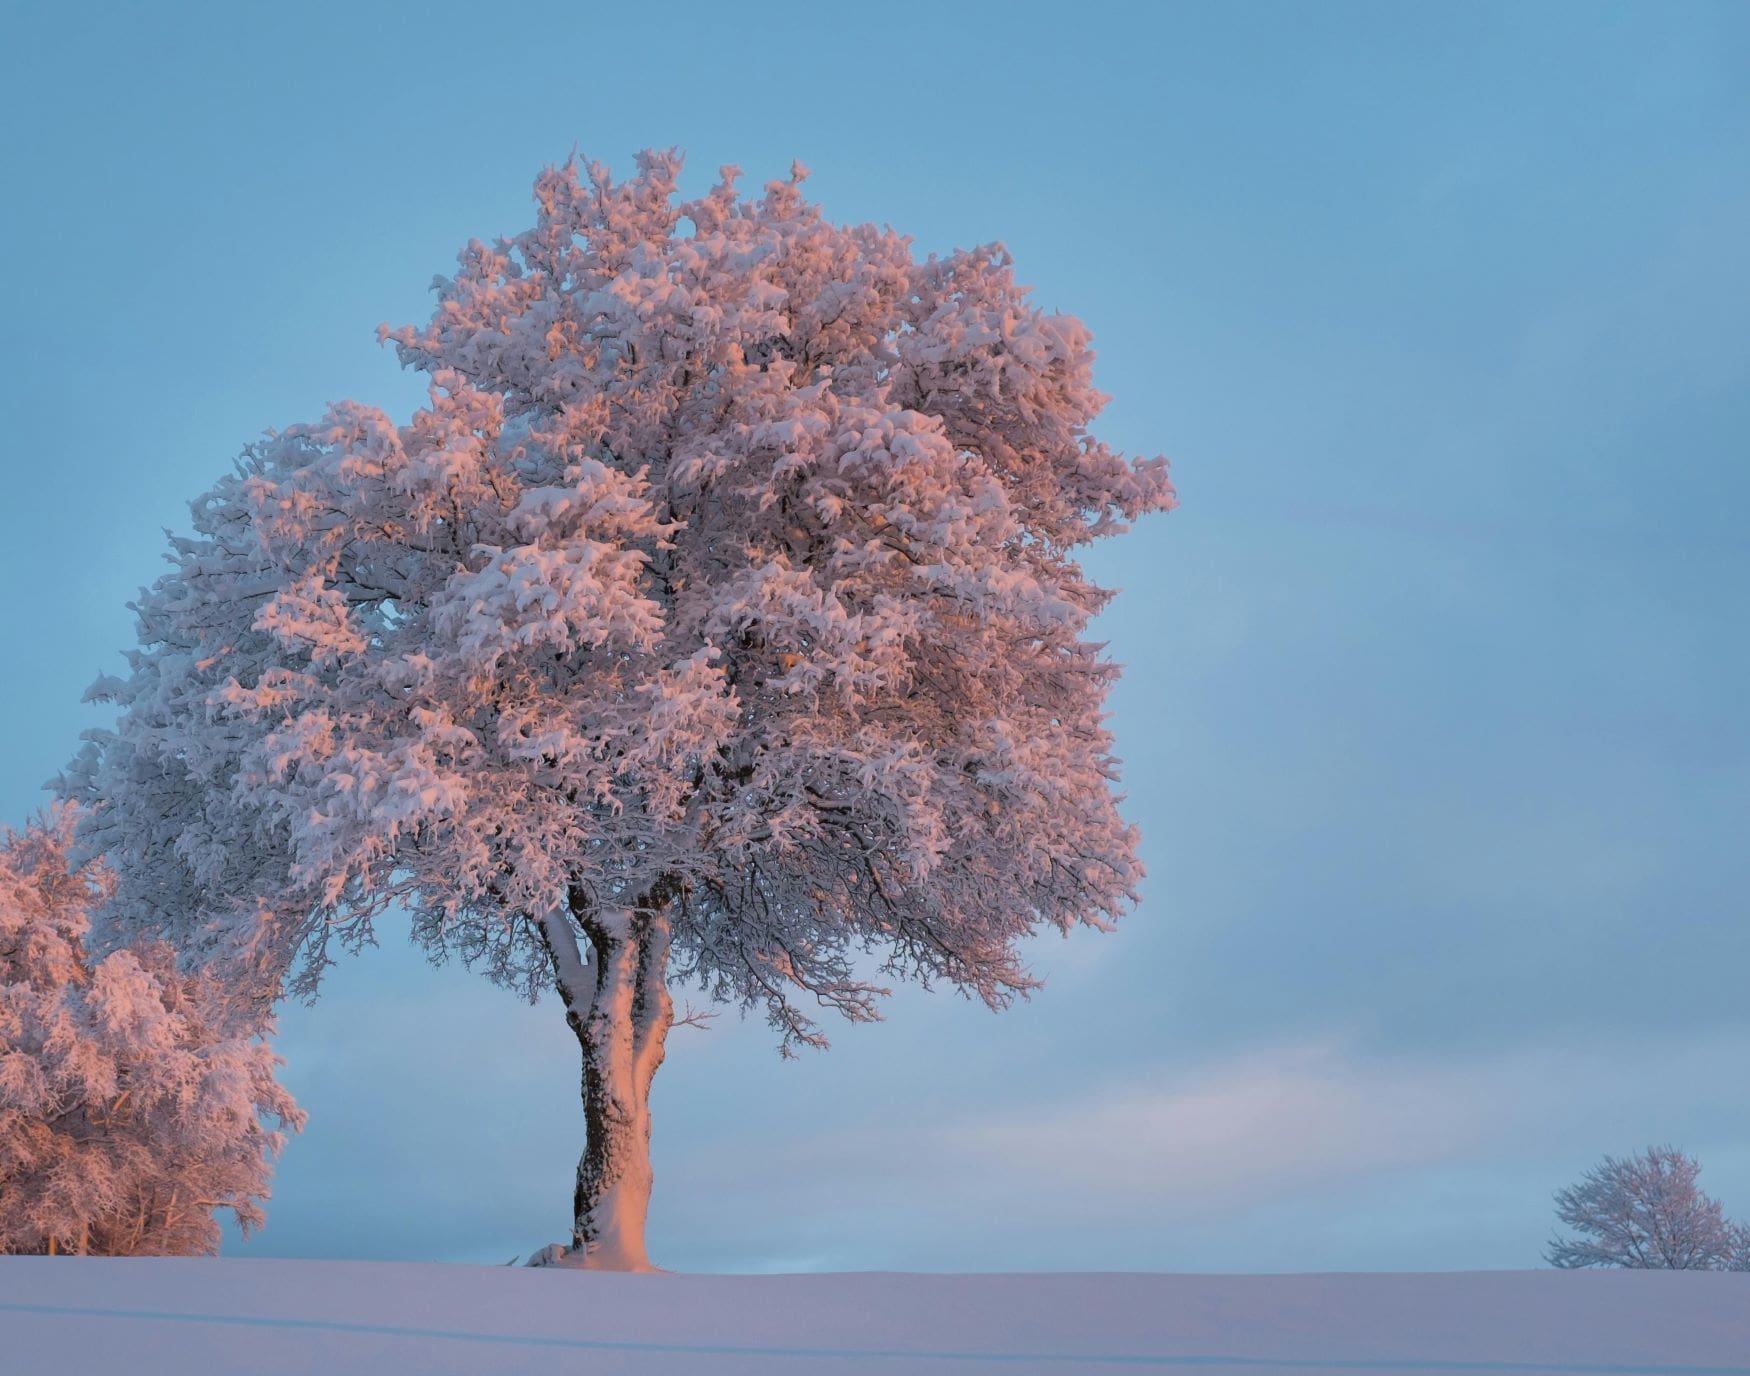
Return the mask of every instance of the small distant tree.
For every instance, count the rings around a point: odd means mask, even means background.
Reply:
[[[90,909],[110,891],[111,879],[101,865],[69,863],[74,811],[64,806],[21,834],[0,831],[0,1253],[189,1254],[217,1252],[221,1233],[214,1211],[229,1209],[246,1231],[261,1224],[270,1175],[268,1158],[283,1146],[283,1129],[301,1126],[303,1114],[273,1076],[278,1059],[260,1039],[217,1034],[222,1002],[210,978],[179,975],[171,948],[158,941],[91,960],[86,945]]]
[[[623,185],[598,166],[551,169],[536,182],[537,225],[513,239],[467,246],[428,326],[385,332],[433,387],[408,424],[353,402],[259,444],[193,508],[194,534],[172,540],[172,570],[142,596],[130,673],[94,689],[123,709],[68,774],[69,794],[95,806],[88,838],[122,873],[113,920],[259,974],[264,995],[313,991],[335,945],[358,947],[393,904],[434,959],[455,954],[524,994],[555,991],[582,1052],[586,1145],[575,1180],[571,1263],[598,1268],[645,1268],[651,1088],[672,1022],[671,981],[767,1015],[787,1049],[824,1043],[817,1012],[874,1019],[889,976],[950,983],[996,1008],[1034,986],[1017,944],[1036,929],[1106,928],[1131,905],[1140,876],[1135,833],[1118,815],[1105,698],[1117,671],[1086,632],[1111,595],[1086,575],[1077,550],[1174,501],[1164,459],[1128,460],[1088,432],[1102,405],[1083,324],[1032,304],[999,244],[920,261],[892,229],[833,225],[802,194],[803,169],[745,198],[731,169],[701,198],[677,200],[678,154],[648,153]]]
[[[1671,1146],[1656,1146],[1628,1158],[1607,1157],[1577,1184],[1556,1194],[1558,1218],[1579,1236],[1552,1239],[1545,1256],[1552,1265],[1563,1268],[1607,1267],[1685,1270],[1745,1269],[1746,1230],[1725,1220],[1721,1204],[1697,1188],[1698,1162]]]
[[[1729,1251],[1725,1269],[1742,1272],[1750,1272],[1750,1224],[1735,1222],[1730,1225]]]

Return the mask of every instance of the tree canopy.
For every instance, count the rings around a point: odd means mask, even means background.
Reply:
[[[1750,1270],[1750,1230],[1725,1218],[1721,1204],[1698,1187],[1699,1162],[1671,1146],[1655,1146],[1623,1159],[1607,1156],[1578,1183],[1557,1193],[1558,1218],[1577,1235],[1551,1241],[1545,1258],[1559,1268],[1621,1267],[1629,1269]]]
[[[154,941],[93,960],[85,949],[90,913],[113,883],[102,865],[70,863],[73,815],[64,808],[20,834],[0,833],[0,1252],[216,1253],[220,1235],[215,1210],[230,1210],[246,1231],[262,1223],[272,1156],[282,1148],[285,1129],[300,1127],[304,1115],[273,1076],[278,1060],[261,1039],[221,1033],[222,995],[211,978],[179,974],[170,948]]]

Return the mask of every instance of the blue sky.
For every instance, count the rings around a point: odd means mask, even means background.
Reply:
[[[652,1254],[679,1269],[951,1268],[1432,1269],[1536,1265],[1554,1191],[1601,1156],[1671,1139],[1697,1154],[1728,1209],[1750,1217],[1750,1062],[1746,540],[1750,485],[1750,9],[1735,4],[662,6],[9,5],[0,87],[0,242],[7,254],[5,541],[0,543],[0,820],[21,824],[95,713],[78,696],[133,635],[125,601],[157,572],[163,534],[249,439],[349,395],[406,415],[422,390],[373,339],[377,323],[420,320],[460,245],[529,224],[531,178],[574,147],[625,169],[640,146],[683,146],[692,186],[733,160],[757,183],[801,158],[834,219],[888,221],[930,251],[1002,238],[1043,303],[1081,315],[1096,332],[1108,440],[1172,457],[1183,507],[1095,551],[1088,563],[1123,592],[1100,626],[1125,670],[1113,719],[1150,876],[1142,906],[1117,934],[1038,944],[1046,991],[1000,1018],[951,997],[902,993],[883,1026],[843,1029],[832,1052],[782,1065],[760,1023],[677,1031],[657,1089]],[[312,1123],[283,1160],[269,1227],[244,1253],[501,1260],[563,1235],[580,1130],[573,1045],[555,1005],[534,1007],[394,944],[336,970],[316,1007],[286,1009],[280,1046]]]

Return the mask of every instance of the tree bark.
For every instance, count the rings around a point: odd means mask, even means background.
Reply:
[[[554,912],[539,922],[570,1026],[581,1047],[586,1142],[577,1170],[573,1204],[573,1238],[565,1263],[587,1269],[634,1271],[652,1270],[644,1239],[651,1187],[649,1095],[653,1078],[664,1057],[665,1039],[674,1017],[665,979],[673,924],[665,900],[617,910],[589,907],[573,894],[570,916]],[[588,939],[592,959],[586,964],[569,920],[574,917]]]

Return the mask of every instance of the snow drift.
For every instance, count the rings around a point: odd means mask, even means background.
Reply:
[[[239,1372],[325,1375],[562,1372],[648,1376],[868,1372],[1062,1373],[1152,1369],[1180,1373],[1543,1373],[1664,1376],[1750,1376],[1750,1274],[1650,1272],[1521,1272],[1394,1275],[1207,1276],[1142,1274],[994,1275],[856,1274],[753,1277],[600,1274],[455,1265],[265,1260],[0,1258],[0,1369],[9,1375],[126,1369],[133,1376]]]

